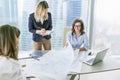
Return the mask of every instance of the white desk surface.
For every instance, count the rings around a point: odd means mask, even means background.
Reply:
[[[119,62],[120,58],[118,58],[110,56],[108,57],[107,55],[106,58],[101,62],[97,63],[92,66],[88,65],[84,63],[82,63],[81,70],[80,72],[72,72],[69,74],[82,74],[80,75],[85,74],[95,73],[108,71],[116,70],[120,69],[120,60]]]
[[[20,51],[18,55],[18,59],[26,59],[33,58],[29,55],[31,54],[35,51]],[[49,51],[47,50],[43,51],[40,51],[44,54],[43,55],[47,53]]]
[[[102,62],[96,63],[96,64],[92,66],[82,63],[78,61],[78,63],[76,60],[76,64],[73,64],[76,66],[73,67],[74,69],[72,73],[71,70],[69,74],[68,72],[68,75],[72,75],[77,74],[77,75],[81,74],[79,75],[86,74],[94,73],[108,71],[120,69],[120,58],[118,58],[110,56],[108,57],[107,55],[104,60]],[[23,60],[27,66],[31,65],[32,63],[30,62],[34,60],[34,62],[37,62],[37,60],[31,59],[25,59]],[[36,72],[34,75],[32,74],[33,75],[30,74],[29,76],[34,76],[38,73],[37,72],[39,72],[39,70],[37,70],[33,71]],[[34,66],[35,67],[30,69],[33,69],[39,67],[39,65],[35,63]],[[76,71],[78,72],[74,72],[75,71],[75,67],[76,67]],[[50,77],[53,75],[49,76]],[[25,67],[24,69],[26,69]],[[77,67],[76,65],[77,64]]]
[[[68,73],[74,58],[74,55],[71,50],[67,49],[62,49],[64,50],[52,50],[48,52],[48,53],[37,59],[32,58],[28,59],[22,59],[18,60],[21,62],[21,65],[26,64],[26,67],[23,67],[23,71],[26,77],[27,76],[34,76],[40,78],[40,80],[66,80],[67,76]],[[25,53],[27,54],[28,53],[29,55],[29,52]]]

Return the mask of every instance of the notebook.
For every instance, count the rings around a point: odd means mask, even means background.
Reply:
[[[102,50],[98,52],[96,53],[98,54],[91,56],[87,56],[85,59],[84,57],[83,63],[85,63],[89,65],[93,65],[103,60],[108,50],[108,48],[103,50]]]

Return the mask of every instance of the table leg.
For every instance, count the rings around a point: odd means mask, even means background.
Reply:
[[[36,78],[34,76],[30,76],[25,78],[27,79],[25,80],[31,80],[32,78]]]
[[[78,76],[78,80],[80,80],[80,73]]]
[[[74,80],[77,75],[75,74],[76,75],[71,75],[71,76],[70,80]]]

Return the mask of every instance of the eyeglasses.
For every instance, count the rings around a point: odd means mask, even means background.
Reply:
[[[74,25],[74,27],[81,27],[81,25]]]

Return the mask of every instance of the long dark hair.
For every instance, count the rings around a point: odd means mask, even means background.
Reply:
[[[13,59],[17,59],[18,51],[17,44],[16,41],[17,43],[17,38],[19,38],[20,34],[20,30],[16,27],[8,25],[3,25],[1,26],[0,27],[0,55],[1,55],[13,58]]]

